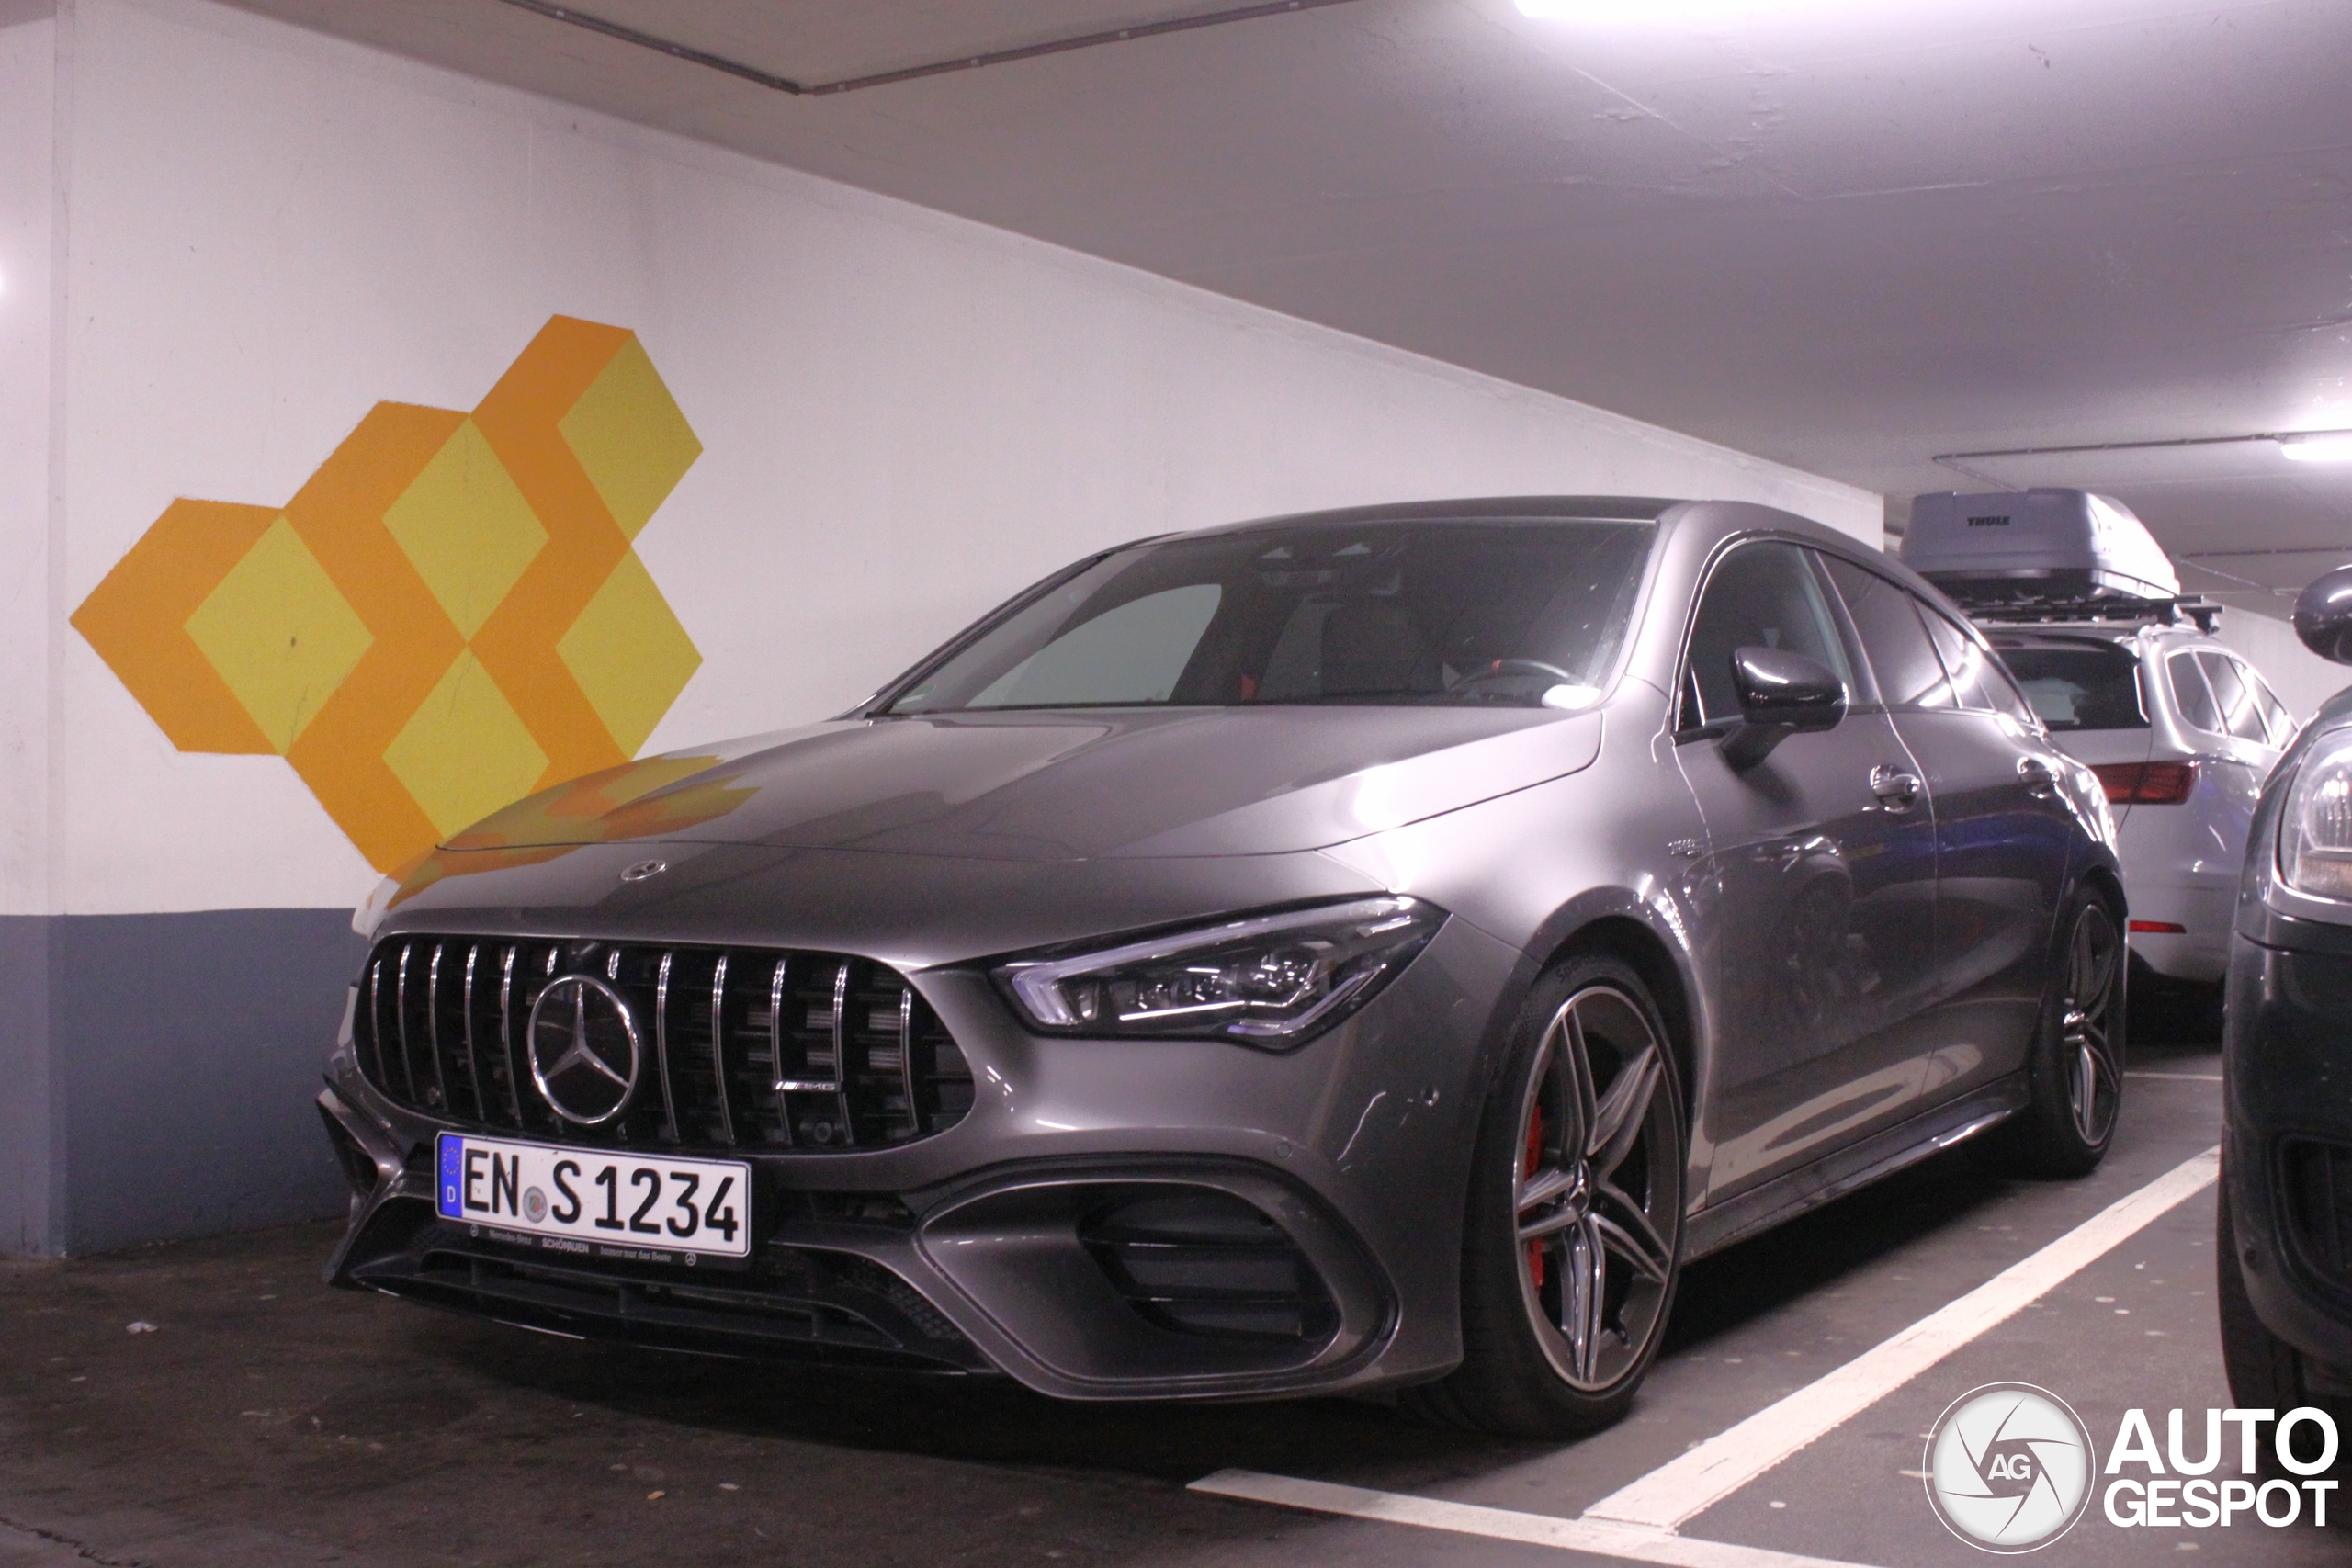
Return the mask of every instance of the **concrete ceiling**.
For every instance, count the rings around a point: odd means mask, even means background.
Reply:
[[[794,96],[491,0],[241,0],[261,11],[1124,262],[1286,312],[1674,427],[1890,494],[1986,487],[1931,460],[1937,454],[2352,426],[2352,9],[2341,0],[1623,0],[1624,20],[1532,20],[1505,0],[1360,0],[829,96]],[[2104,484],[2150,519],[2197,587],[2278,611],[2274,594],[2352,555],[2352,468],[2290,463],[2270,446],[1965,462],[1999,483]],[[1223,8],[1225,0],[578,0],[593,15],[800,82],[839,79]]]

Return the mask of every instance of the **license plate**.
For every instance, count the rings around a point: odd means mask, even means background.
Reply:
[[[665,1253],[745,1258],[750,1250],[749,1166],[736,1162],[667,1157],[643,1152],[590,1150],[442,1133],[436,1136],[436,1210],[444,1221],[534,1238],[546,1249],[622,1257]]]

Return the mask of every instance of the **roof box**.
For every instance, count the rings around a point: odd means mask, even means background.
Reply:
[[[2127,507],[2110,498],[2078,490],[2036,488],[2020,492],[1934,493],[1916,497],[1900,552],[1902,560],[1963,605],[2059,604],[2112,601],[2145,604],[2175,601],[2181,593],[2177,571],[2145,527]]]

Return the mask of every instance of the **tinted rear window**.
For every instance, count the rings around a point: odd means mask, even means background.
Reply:
[[[2141,705],[2136,653],[2119,645],[2086,645],[2067,647],[2035,646],[2002,647],[1999,651],[2032,708],[2052,731],[2147,728],[2150,722]]]

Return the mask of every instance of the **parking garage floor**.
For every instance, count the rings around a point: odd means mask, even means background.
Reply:
[[[2195,1040],[2137,1047],[2118,1145],[2096,1177],[2072,1184],[1988,1179],[1957,1150],[1689,1271],[1667,1349],[1629,1420],[1566,1446],[1504,1442],[1420,1426],[1377,1404],[1329,1401],[1259,1407],[1092,1409],[1057,1405],[992,1383],[856,1380],[629,1354],[499,1329],[316,1283],[334,1227],[324,1224],[0,1272],[0,1568],[101,1564],[1508,1564],[1650,1560],[1712,1568],[1795,1568],[1818,1560],[1894,1566],[1978,1560],[1933,1517],[1921,1485],[1923,1434],[1954,1397],[1991,1381],[2035,1382],[2069,1401],[2105,1453],[2127,1406],[2147,1409],[2161,1441],[2166,1410],[2227,1406],[2213,1317],[2213,1189],[2196,1160],[2219,1139],[2216,1048]],[[2051,1561],[2111,1564],[2188,1552],[2200,1563],[2337,1562],[2352,1531],[2313,1526],[2122,1529],[2104,1518],[2098,1500],[2048,1552]],[[1695,1511],[1673,1533],[1579,1517],[1642,1513]],[[2027,1299],[2014,1314],[1943,1312],[1948,1303],[1995,1299]]]

